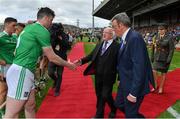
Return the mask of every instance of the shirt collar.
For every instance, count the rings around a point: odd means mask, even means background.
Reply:
[[[122,39],[124,42],[127,35],[128,31],[129,33],[130,28],[129,28],[123,33],[122,38]]]
[[[3,32],[7,35],[10,35],[4,30]]]
[[[113,41],[113,39],[105,41],[103,41],[105,42],[103,43],[108,42],[108,44],[111,44]]]
[[[17,36],[19,36],[15,33],[14,33],[11,35]]]
[[[43,26],[40,22],[37,21],[36,23],[40,25],[47,30],[47,28]]]

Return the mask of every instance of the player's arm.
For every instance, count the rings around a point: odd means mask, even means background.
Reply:
[[[43,47],[43,51],[45,55],[46,55],[50,62],[52,62],[58,65],[65,66],[69,68],[70,69],[74,70],[76,67],[76,65],[70,62],[68,62],[64,60],[60,57],[56,55],[53,51],[52,47]]]

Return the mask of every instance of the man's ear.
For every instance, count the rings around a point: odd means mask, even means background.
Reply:
[[[47,20],[48,18],[48,16],[45,16],[41,19],[43,20]]]
[[[44,16],[44,19],[48,19],[48,16]]]
[[[4,28],[8,26],[9,24],[10,23],[5,23],[4,26]]]
[[[122,23],[118,23],[118,27],[121,27],[122,25]]]

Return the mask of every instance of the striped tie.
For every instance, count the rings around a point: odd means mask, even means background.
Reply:
[[[109,42],[105,41],[101,51],[101,57],[103,55],[106,50],[106,48],[108,43]]]

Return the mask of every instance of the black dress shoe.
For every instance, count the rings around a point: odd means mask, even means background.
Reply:
[[[56,97],[60,95],[60,92],[54,92],[54,96]]]
[[[116,116],[116,111],[111,111],[109,114],[108,118],[115,118]]]
[[[102,115],[96,115],[91,119],[103,118],[105,117]]]

